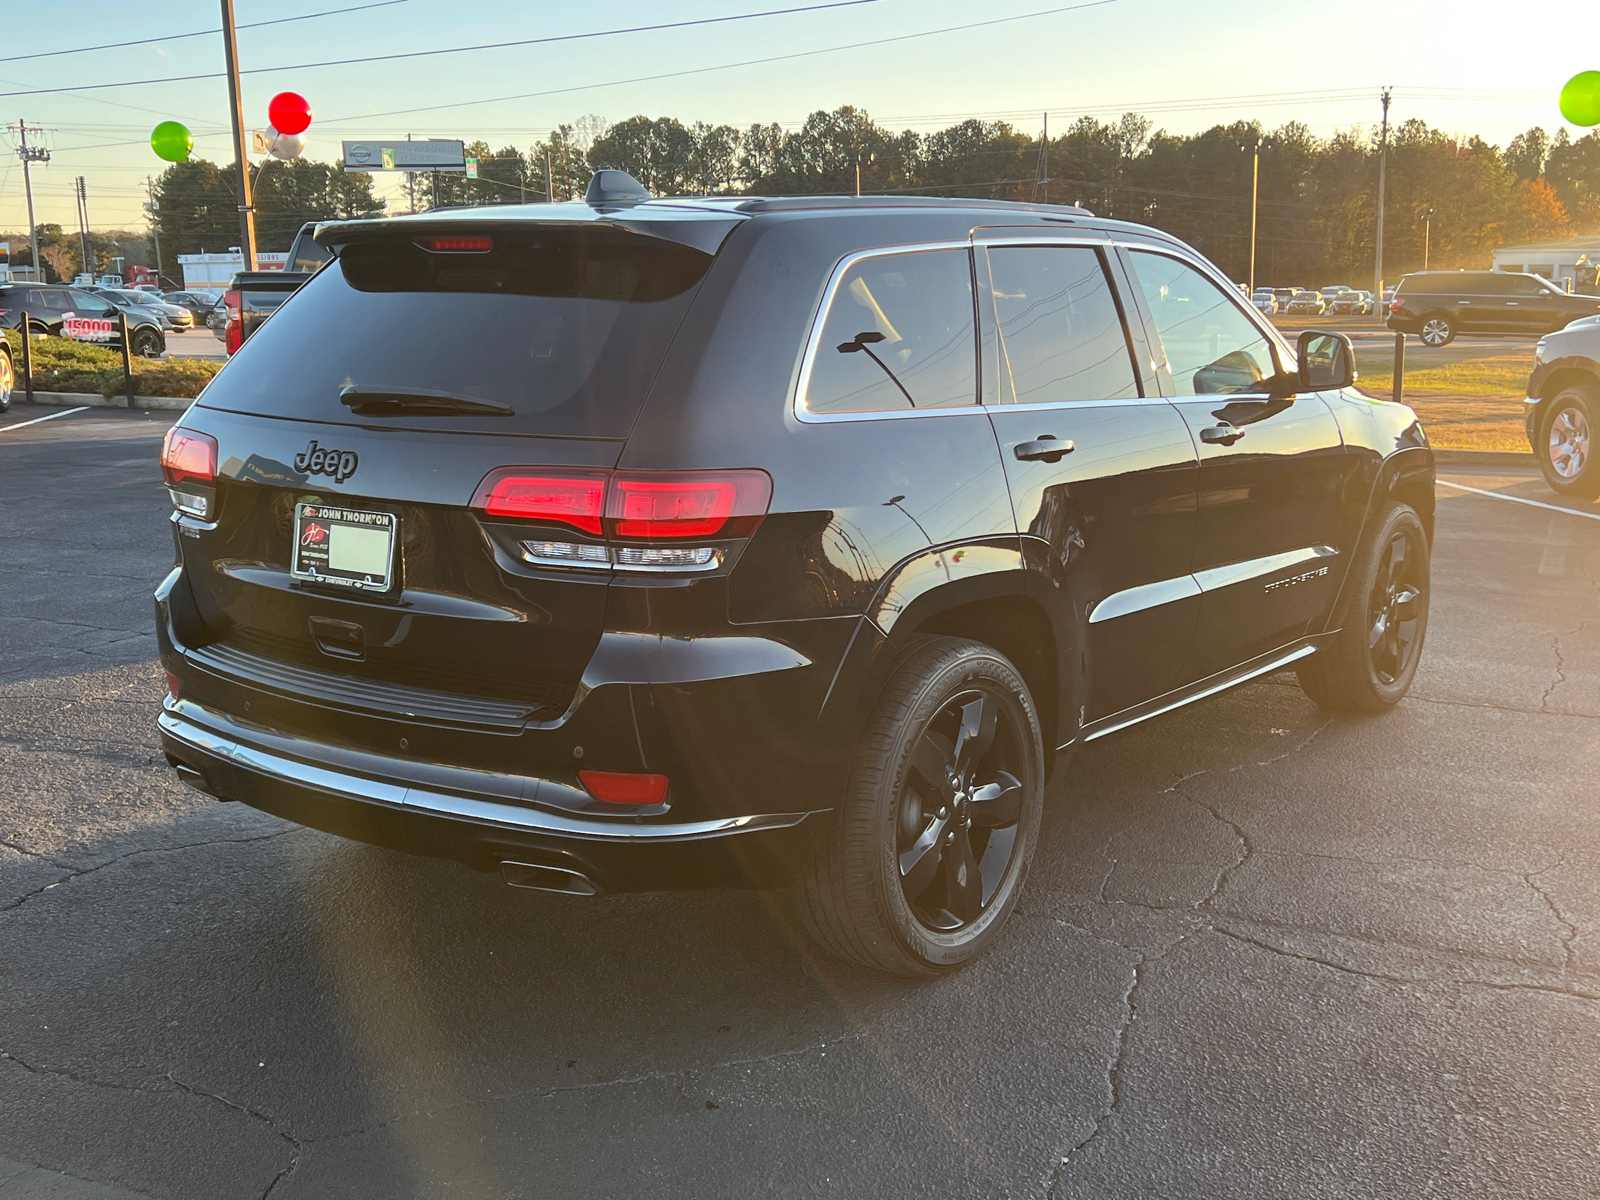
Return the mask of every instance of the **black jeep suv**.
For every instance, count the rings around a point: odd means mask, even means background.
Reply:
[[[588,201],[321,225],[317,238],[337,256],[262,325],[169,435],[163,453],[178,563],[155,596],[169,689],[159,725],[167,759],[192,786],[327,831],[501,871],[508,883],[577,894],[686,885],[788,886],[820,942],[854,961],[915,976],[957,966],[990,941],[1016,904],[1038,832],[1046,777],[1075,746],[1291,665],[1311,697],[1332,707],[1381,712],[1408,690],[1427,626],[1434,462],[1412,411],[1354,393],[1349,341],[1327,333],[1287,344],[1212,265],[1173,237],[1071,208],[968,201],[831,198],[649,200],[599,178]]]
[[[1542,335],[1564,327],[1571,320],[1600,313],[1600,297],[1566,293],[1545,278],[1532,274],[1491,271],[1426,271],[1403,275],[1389,308],[1388,329],[1418,336],[1425,345],[1436,348],[1449,344],[1459,333]]]

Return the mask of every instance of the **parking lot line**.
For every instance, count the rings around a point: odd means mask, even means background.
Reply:
[[[1587,519],[1600,520],[1600,514],[1580,511],[1565,507],[1508,495],[1498,492],[1469,486],[1438,478],[1436,483],[1476,494],[1511,502],[1569,514]]]
[[[4,426],[0,426],[0,432],[3,432],[70,415],[88,410],[90,406],[80,406],[18,423]]]

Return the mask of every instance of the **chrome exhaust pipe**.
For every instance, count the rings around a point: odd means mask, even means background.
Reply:
[[[577,896],[593,896],[601,894],[602,889],[580,871],[562,867],[506,861],[501,862],[501,871],[504,881],[510,886]]]

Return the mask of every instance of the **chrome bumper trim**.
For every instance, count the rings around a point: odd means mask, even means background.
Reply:
[[[431,816],[537,834],[625,845],[652,844],[702,840],[755,831],[789,828],[822,811],[749,815],[674,824],[626,824],[568,816],[469,796],[408,786],[320,767],[266,751],[220,735],[169,711],[163,711],[157,721],[161,731],[176,742],[267,778],[346,799]]]

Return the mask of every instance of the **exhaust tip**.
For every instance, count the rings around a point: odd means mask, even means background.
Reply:
[[[510,886],[577,896],[593,896],[601,894],[602,889],[583,873],[568,868],[508,861],[501,861],[501,871],[504,881]]]
[[[189,787],[210,798],[226,803],[230,799],[217,794],[211,787],[201,771],[181,761],[173,761],[171,764],[180,781]]]

